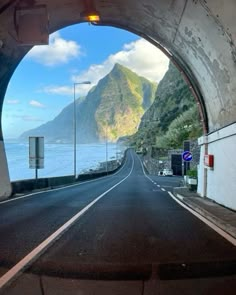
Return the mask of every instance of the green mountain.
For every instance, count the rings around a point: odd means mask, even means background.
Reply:
[[[182,146],[183,140],[196,138],[202,134],[202,129],[195,100],[188,86],[182,77],[182,76],[176,67],[170,62],[168,70],[159,84],[156,92],[155,99],[153,103],[143,116],[137,133],[130,139],[133,144],[140,147],[144,144],[147,146],[152,145],[162,148],[177,148]]]
[[[77,134],[78,143],[90,143],[103,141],[107,138],[110,141],[115,141],[120,137],[130,135],[135,133],[140,123],[141,118],[144,113],[151,105],[154,99],[157,86],[156,83],[151,82],[133,72],[129,69],[117,63],[110,73],[98,82],[97,86],[93,87],[85,98],[76,100]],[[22,134],[20,138],[26,138],[29,136],[44,136],[47,142],[73,142],[73,113],[74,107],[73,103],[62,110],[62,112],[53,120],[36,128]]]

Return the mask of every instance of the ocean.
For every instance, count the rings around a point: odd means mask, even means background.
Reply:
[[[73,167],[74,159],[73,157],[74,153],[74,146],[70,144],[45,144],[44,150],[45,148],[44,169],[38,169],[38,177],[49,177],[69,175],[74,175],[74,165]],[[9,143],[5,143],[5,148],[8,164],[10,177],[11,181],[26,179],[30,179],[35,177],[35,169],[29,169],[29,145],[26,143]],[[100,162],[106,162],[106,144],[77,144],[77,174],[79,174],[89,170],[98,168]],[[107,143],[107,160],[113,160],[121,158],[124,150],[122,146],[110,143]]]

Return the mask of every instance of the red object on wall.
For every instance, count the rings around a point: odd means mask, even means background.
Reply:
[[[214,155],[208,155],[210,154],[206,155],[205,154],[204,160],[204,164],[209,167],[212,168],[214,167]]]

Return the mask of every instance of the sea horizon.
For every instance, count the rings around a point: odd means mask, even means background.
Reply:
[[[74,145],[69,143],[45,143],[44,147],[45,151],[44,168],[38,170],[38,178],[72,175],[74,174]],[[98,169],[100,164],[103,162],[119,159],[121,158],[124,150],[124,147],[120,145],[112,143],[107,143],[107,148],[105,143],[96,143],[92,144],[76,144],[77,164],[76,174],[86,173],[86,171]],[[12,181],[28,179],[33,179],[35,176],[35,169],[29,169],[29,143],[25,141],[15,141],[15,139],[5,140],[5,148],[9,170],[10,180]]]

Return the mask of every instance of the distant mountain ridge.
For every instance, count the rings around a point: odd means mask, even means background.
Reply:
[[[139,76],[129,69],[119,64],[115,64],[111,72],[98,82],[96,86],[92,88],[84,99],[79,99],[76,101],[77,133],[78,143],[91,143],[104,141],[106,138],[110,141],[115,141],[120,137],[130,135],[134,133],[139,125],[141,118],[144,113],[151,105],[154,100],[157,84]],[[24,139],[30,136],[44,136],[47,143],[48,142],[68,143],[73,142],[73,132],[74,128],[73,115],[73,110],[74,106],[72,102],[62,110],[60,114],[51,121],[44,124],[36,128],[23,133],[19,138]]]

